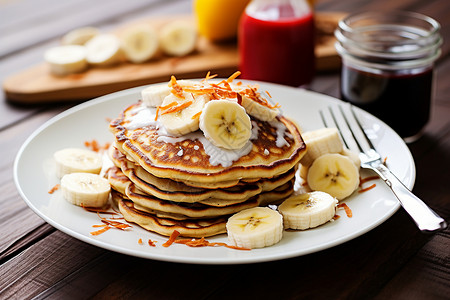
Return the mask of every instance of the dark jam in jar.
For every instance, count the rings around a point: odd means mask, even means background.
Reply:
[[[341,95],[342,99],[352,103],[369,112],[388,124],[407,142],[412,142],[418,139],[429,119],[432,94],[433,71],[434,63],[441,53],[442,38],[439,32],[441,26],[433,18],[417,13],[396,11],[392,12],[372,11],[359,13],[351,14],[339,22],[335,35],[337,40],[335,46],[342,59],[341,86]]]
[[[341,98],[367,111],[376,116],[385,122],[397,132],[401,137],[411,137],[417,135],[428,122],[430,114],[430,108],[432,89],[433,70],[429,69],[416,74],[374,74],[355,69],[344,65],[342,68],[341,85]]]

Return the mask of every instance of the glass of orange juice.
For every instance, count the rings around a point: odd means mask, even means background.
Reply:
[[[249,2],[249,0],[193,0],[193,9],[196,19],[199,34],[214,42],[218,42],[232,40],[236,39],[237,36],[239,20],[245,8]]]

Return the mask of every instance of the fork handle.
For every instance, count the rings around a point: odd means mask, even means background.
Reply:
[[[380,164],[374,168],[374,169],[391,189],[406,212],[410,215],[421,231],[433,231],[445,229],[447,225],[444,219],[442,218],[424,203],[421,199],[416,196],[384,165]]]

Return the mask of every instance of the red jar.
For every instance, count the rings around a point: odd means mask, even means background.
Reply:
[[[313,11],[306,0],[252,0],[246,8],[240,21],[238,36],[240,63],[239,68],[242,73],[240,78],[265,81],[293,86],[299,86],[310,83],[314,74],[314,22]]]

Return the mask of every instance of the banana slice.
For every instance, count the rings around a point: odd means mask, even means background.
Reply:
[[[51,72],[56,75],[64,75],[81,72],[85,70],[88,66],[86,58],[87,56],[87,51],[84,46],[76,45],[67,45],[63,46],[59,46],[48,49],[45,53],[44,56],[45,61],[49,64]]]
[[[200,123],[199,125],[205,136],[210,142],[216,146],[228,149],[241,149],[249,140],[251,136],[251,131],[252,127],[250,118],[243,107],[236,102],[228,100],[213,100],[206,104],[200,117]]]
[[[99,66],[109,66],[117,63],[121,61],[123,55],[119,38],[112,34],[99,34],[88,41],[85,45],[87,49],[87,59],[88,63]]]
[[[166,83],[162,83],[160,84],[155,84],[143,89],[141,92],[141,97],[146,106],[151,107],[156,107],[161,106],[165,98],[170,95],[172,88]],[[183,88],[184,87],[194,86],[197,82],[186,80],[177,80],[177,84]]]
[[[281,214],[276,211],[266,207],[254,207],[256,208],[247,209],[235,214],[229,218],[226,225],[229,242],[236,246],[250,249],[257,248],[261,248],[273,245],[277,243],[281,240],[283,231],[283,219]]]
[[[295,195],[288,198],[280,205],[278,207],[279,212],[283,215],[284,229],[300,229],[302,230],[316,227],[325,223],[332,219],[336,212],[336,206],[338,202],[335,198],[324,192],[316,191],[314,192]]]
[[[359,153],[356,152],[344,147],[343,151],[339,153],[342,155],[349,157],[350,159],[355,165],[358,169],[359,170],[361,165],[361,161],[359,157]]]
[[[323,191],[340,200],[344,199],[353,193],[358,188],[359,182],[359,170],[351,160],[349,157],[335,153],[323,155],[316,159],[310,167],[307,176],[307,182],[310,188],[315,191]]]
[[[242,95],[242,105],[246,110],[248,114],[262,121],[270,121],[274,120],[277,115],[279,115],[280,112],[277,107],[272,106],[269,102],[258,102],[254,100],[249,97],[244,95],[243,97]]]
[[[110,191],[110,185],[108,180],[96,174],[84,173],[72,173],[70,174],[66,174],[61,180],[61,189],[64,198],[71,203],[76,205],[90,207],[102,207],[108,202]]]
[[[322,128],[317,130],[302,133],[302,137],[307,147],[307,152],[300,161],[301,164],[308,167],[312,164],[314,160],[321,156],[325,154],[332,153],[339,153],[343,151],[343,143],[336,128]]]
[[[305,166],[300,164],[299,169],[299,175],[301,178],[306,180],[309,169],[309,167]]]
[[[163,84],[159,84],[153,85],[143,89],[141,92],[141,96],[142,100],[146,106],[151,107],[157,107],[161,105],[166,97],[170,95],[171,91],[171,87],[169,87],[167,83],[161,83]]]
[[[154,28],[148,25],[137,25],[127,29],[121,37],[122,46],[126,59],[134,63],[142,63],[150,59],[155,56],[159,47],[158,35]]]
[[[95,27],[87,26],[88,27],[83,27],[75,29],[69,32],[62,37],[61,42],[64,45],[84,45],[87,41],[91,39],[95,36],[99,34],[99,29]]]
[[[159,38],[162,51],[168,55],[175,56],[183,56],[188,54],[195,50],[197,41],[197,31],[194,26],[190,23],[183,21],[178,20],[176,21],[170,22],[165,25],[161,28]]]
[[[161,108],[159,118],[168,133],[178,136],[184,135],[199,129],[199,116],[206,104],[209,100],[209,96],[205,94],[201,95],[196,95],[189,93],[183,92],[184,100],[172,94],[166,97],[160,107]],[[177,110],[175,109],[174,112],[169,112],[173,109],[182,105],[188,105],[187,107]],[[189,102],[192,102],[189,106]]]
[[[275,105],[271,104],[270,100],[264,97],[251,86],[239,86],[232,83],[231,87],[234,91],[240,94],[241,98],[241,104],[246,110],[248,114],[262,121],[270,121],[274,120],[276,116],[280,114],[279,108]]]
[[[93,151],[84,149],[72,148],[67,148],[58,151],[54,153],[54,157],[56,164],[56,175],[60,178],[67,174],[72,173],[79,172],[99,174],[101,170],[102,166],[102,157],[97,153]]]

